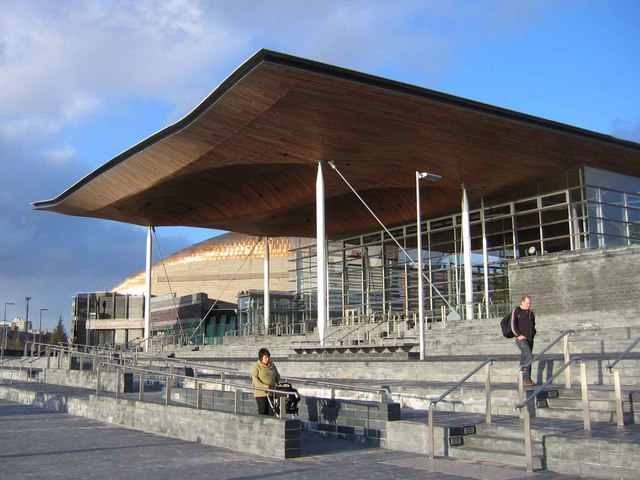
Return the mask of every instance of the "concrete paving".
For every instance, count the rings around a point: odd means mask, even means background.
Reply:
[[[534,479],[548,480],[581,478],[544,471],[528,473],[522,469],[484,462],[465,461],[442,458],[430,459],[423,455],[387,450],[341,440],[329,439],[303,431],[303,457],[290,460],[276,460],[148,433],[71,415],[0,400],[0,422],[2,429],[0,440],[0,478],[23,479],[151,479],[155,480],[167,478],[196,479],[210,478],[215,479],[288,478],[322,480],[336,480],[341,478],[447,480],[483,479],[490,480]]]

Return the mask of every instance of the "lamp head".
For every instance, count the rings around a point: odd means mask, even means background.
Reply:
[[[417,175],[419,179],[425,179],[431,181],[439,181],[442,177],[443,176],[437,174],[426,172],[417,172]]]

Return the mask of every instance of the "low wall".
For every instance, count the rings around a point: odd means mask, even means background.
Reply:
[[[0,385],[0,398],[19,403],[70,414],[181,439],[279,459],[300,457],[300,436],[301,424],[299,419],[289,419],[283,420],[272,417],[252,415],[238,415],[229,413],[158,404],[101,396],[90,395],[88,399],[70,398],[63,395],[14,388],[10,385]]]
[[[69,370],[43,369],[41,376],[42,382],[73,387],[96,389],[97,373],[90,370]],[[129,373],[115,372],[101,372],[100,377],[101,391],[111,392],[115,392],[117,383],[118,376],[121,376],[121,391],[127,393],[132,391],[132,382],[133,374]]]
[[[338,399],[326,399],[314,397],[304,397],[298,405],[299,409],[299,416],[306,430],[320,432],[338,438],[365,442],[372,445],[386,447],[388,426],[392,423],[400,420],[401,416],[400,403],[385,403]]]
[[[406,421],[395,422],[389,423],[387,433],[386,448],[393,450],[429,455],[428,429],[426,423]],[[436,425],[434,427],[434,454],[437,456],[448,456],[448,428]]]
[[[570,475],[577,475],[587,478],[618,479],[637,479],[640,471],[640,445],[630,438],[592,437],[580,434],[561,434],[557,435],[546,435],[544,440],[546,455],[547,469],[552,471]]]
[[[69,404],[76,399],[70,399],[63,395],[55,393],[39,392],[28,390],[24,390],[12,387],[10,384],[0,384],[0,398],[16,403],[30,405],[41,408],[58,412],[69,413]]]
[[[243,415],[207,410],[189,409],[185,412],[185,407],[169,406],[131,400],[91,396],[88,406],[87,416],[94,419],[195,442],[227,448],[263,456],[282,459],[300,457],[300,421],[296,419],[283,420],[265,416]]]
[[[303,396],[298,404],[299,412],[298,418],[302,421],[302,428],[309,431],[317,432],[339,438],[364,442],[377,446],[386,446],[387,430],[388,423],[400,420],[401,412],[399,403],[384,403],[357,400],[320,398]],[[235,397],[234,392],[225,392],[217,390],[207,390],[202,392],[202,407],[224,412],[232,412],[235,406]],[[182,402],[189,405],[195,405],[195,393],[193,389],[175,388],[172,391],[172,400]],[[255,401],[252,394],[243,392],[239,405],[239,411],[246,414],[257,413]]]

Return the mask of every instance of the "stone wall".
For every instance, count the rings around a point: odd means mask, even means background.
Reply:
[[[301,441],[300,434],[301,427],[299,419],[289,419],[283,420],[272,417],[253,415],[243,415],[207,410],[199,410],[177,406],[165,405],[111,397],[90,395],[88,399],[84,398],[71,398],[63,394],[14,388],[10,385],[0,385],[0,397],[13,402],[36,406],[40,408],[86,417],[96,420],[210,445],[223,447],[258,455],[282,459],[299,457]]]
[[[327,399],[312,397],[304,397],[298,405],[300,418],[303,422],[303,426],[306,430],[319,432],[334,437],[365,442],[371,445],[387,447],[387,432],[390,422],[399,421],[401,416],[400,403],[385,403],[338,399]]]
[[[568,312],[619,311],[638,309],[637,293],[639,289],[637,280],[640,270],[640,245],[623,247],[555,253],[521,258],[513,261],[508,264],[511,297],[514,304],[518,303],[521,296],[528,293],[532,298],[534,311],[538,314],[555,314]]]
[[[620,479],[637,479],[640,468],[640,446],[631,438],[622,436],[619,438],[615,436],[592,436],[584,435],[582,431],[571,434],[546,435],[544,440],[546,455],[547,469],[569,475],[578,475],[585,478]]]
[[[359,441],[378,446],[386,446],[388,422],[401,420],[400,403],[386,403],[349,399],[335,399],[304,396],[298,404],[299,412],[298,416],[305,430],[317,432],[333,437]],[[203,390],[202,395],[202,402],[203,408],[224,412],[233,412],[235,407],[235,395],[233,391]],[[196,401],[195,390],[187,388],[173,388],[171,392],[172,401],[193,406]],[[257,414],[255,399],[251,393],[241,392],[238,408],[241,414]]]
[[[161,405],[152,403],[106,397],[91,396],[88,407],[87,416],[94,419],[195,442],[218,446],[274,458],[294,458],[300,456],[300,421],[296,419],[281,420],[271,417],[252,415],[239,415],[217,411],[189,409],[186,415],[184,407]]]

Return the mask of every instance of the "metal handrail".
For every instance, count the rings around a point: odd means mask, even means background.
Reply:
[[[106,350],[102,353],[94,352],[81,352],[70,349],[64,346],[48,346],[55,350],[59,350],[64,353],[68,353],[73,356],[87,356],[96,359],[113,359],[114,355],[118,355],[118,361],[121,362],[137,364],[141,357],[138,352],[125,352],[118,350]],[[191,367],[197,369],[219,372],[223,375],[227,373],[238,373],[237,368],[203,364],[193,363],[185,359],[179,359],[148,355],[142,359],[149,361],[149,366],[154,362],[162,362],[166,364],[179,364],[185,367]]]
[[[377,322],[369,320],[355,323],[354,326],[345,333],[339,328],[324,338],[324,344],[327,345],[329,339],[331,339],[331,345],[341,345],[341,342],[345,339],[351,339],[353,335],[357,333],[357,338],[360,339],[361,330],[364,330],[361,335],[369,340],[365,345],[368,346],[377,345],[371,338],[370,333],[380,328],[382,324],[393,324],[393,330],[399,331],[402,330],[404,334],[408,329],[405,327],[410,320],[409,318],[395,318],[391,315],[384,315],[382,320]],[[376,314],[370,314],[368,315],[360,315],[359,318],[369,317]],[[339,334],[343,334],[335,340],[330,338]],[[401,328],[399,327],[404,324],[405,328]],[[303,342],[298,342],[300,347]],[[402,338],[396,338],[397,340]]]
[[[518,378],[519,390],[522,393],[524,389],[523,384],[523,374],[524,370],[540,359],[541,359],[544,354],[561,340],[564,340],[563,351],[564,360],[565,364],[569,361],[570,357],[568,338],[568,336],[577,333],[572,329],[564,331],[554,340],[545,347],[527,363],[519,366],[518,370],[519,372]],[[565,378],[565,384],[566,388],[571,388],[571,380],[570,369],[568,369]]]
[[[150,369],[151,361],[162,362],[172,370],[174,363],[184,367],[190,367],[194,369],[194,376],[182,376],[197,382],[201,381],[223,385],[233,386],[236,384],[226,381],[226,375],[231,374],[241,378],[251,378],[251,374],[243,374],[236,368],[205,364],[193,363],[185,359],[179,359],[150,356],[150,363],[148,368],[141,367],[131,361],[136,359],[135,354],[124,355],[121,351],[111,352],[119,354],[116,364],[113,354],[95,352],[91,353],[78,352],[66,346],[58,345],[47,345],[50,349],[77,356],[87,356],[97,359],[105,360],[96,365],[96,370],[99,365],[111,365],[115,367],[147,371],[159,375],[167,375],[166,372]],[[347,390],[365,393],[372,393],[378,395],[380,403],[387,403],[389,392],[387,388],[378,388],[344,384],[289,377],[282,381],[289,381],[329,388],[331,392],[331,398],[336,399],[335,390]],[[220,373],[220,380],[198,377],[197,370],[206,370]],[[29,357],[30,362],[40,357]],[[257,389],[244,384],[244,388]],[[171,375],[178,376],[170,371]]]
[[[430,400],[428,406],[429,411],[428,416],[429,456],[434,459],[435,450],[434,445],[434,411],[437,404],[458,388],[474,375],[482,368],[486,366],[487,370],[485,377],[485,406],[486,422],[490,424],[492,420],[491,411],[491,381],[490,374],[492,364],[497,361],[494,357],[489,357],[467,374],[453,386],[434,400]]]
[[[536,361],[540,359],[544,353],[545,353],[562,339],[566,336],[576,333],[575,330],[570,329],[564,331],[554,340],[547,345],[544,349],[534,356],[532,360],[526,364],[519,366],[519,369],[522,370],[531,365]]]
[[[347,333],[336,339],[333,339],[334,344],[337,344],[345,338],[349,337],[355,332],[359,330],[366,325],[369,325],[366,323],[356,323],[353,328],[347,331]],[[336,329],[335,331],[324,337],[324,343],[326,344],[329,339],[334,336],[338,336],[339,333],[343,333],[341,329]]]
[[[40,344],[36,342],[29,341],[25,343],[25,352],[27,349],[27,345],[32,343],[32,352],[35,345],[41,346],[45,346],[44,352],[43,352],[48,361],[50,357],[50,352],[59,352],[59,359],[65,354],[69,355],[69,359],[68,368],[71,369],[71,356],[93,358],[96,362],[94,362],[94,370],[96,367],[95,363],[100,359],[113,359],[114,355],[118,355],[118,361],[123,362],[129,362],[132,360],[118,350],[109,351],[108,349],[101,353],[99,348],[92,352],[82,352],[78,350],[73,346],[61,345]],[[24,357],[21,361],[21,368],[24,363],[34,363],[42,357],[39,355],[35,356]],[[81,371],[82,367],[83,363],[81,363]]]
[[[225,391],[227,387],[233,388],[236,393],[236,409],[235,413],[238,413],[238,391],[250,390],[251,391],[263,391],[269,393],[283,393],[278,390],[258,387],[255,387],[249,384],[229,382],[223,375],[220,380],[216,379],[197,377],[192,377],[176,373],[129,365],[124,365],[107,362],[101,362],[98,366],[98,370],[96,388],[96,394],[99,395],[101,391],[100,367],[114,367],[117,369],[131,370],[141,372],[142,376],[140,381],[139,394],[139,400],[144,401],[144,375],[152,375],[163,376],[167,378],[165,396],[165,402],[168,406],[170,402],[171,386],[169,379],[181,379],[194,381],[197,394],[196,407],[201,409],[201,388],[200,384],[208,383],[222,386],[220,390]],[[312,381],[301,379],[290,378],[286,380],[298,381],[301,383],[307,383],[332,387],[332,399],[335,399],[335,387],[359,391],[376,393],[380,395],[380,403],[385,403],[387,400],[388,390],[383,388],[375,388],[334,384],[328,382]],[[118,377],[118,383],[116,387],[116,397],[118,397],[120,392],[120,377]]]
[[[479,365],[470,372],[464,377],[437,398],[434,400],[430,400],[429,404],[435,405],[441,401],[460,386],[467,380],[481,369],[482,367],[488,363],[492,363],[498,360],[494,358],[487,358]]]
[[[153,360],[158,361],[162,361],[166,363],[173,363],[180,364],[187,367],[197,368],[203,370],[210,370],[217,371],[223,373],[237,373],[240,371],[234,367],[224,367],[215,365],[203,364],[196,363],[190,362],[186,359],[173,358],[155,357],[154,356]]]
[[[330,388],[331,392],[331,399],[335,399],[335,390],[349,390],[358,392],[373,393],[380,395],[380,403],[387,403],[390,392],[388,388],[381,388],[367,387],[359,385],[348,385],[336,383],[290,377],[285,378],[280,381],[293,381],[302,384],[304,384]]]
[[[614,383],[614,389],[616,413],[617,426],[624,426],[624,418],[622,398],[622,391],[621,387],[620,374],[619,370],[613,370],[620,360],[621,361],[640,341],[640,336],[635,341],[630,344],[614,361],[606,365],[605,369],[609,371],[613,375]]]
[[[632,349],[640,343],[640,337],[638,337],[635,341],[626,348],[624,352],[623,352],[612,362],[608,364],[608,365],[604,368],[610,371],[616,366],[618,362],[622,360]]]
[[[294,377],[281,378],[281,381],[291,381],[302,384],[311,385],[329,388],[331,391],[331,399],[335,399],[335,390],[347,390],[368,393],[372,393],[380,395],[380,403],[384,403],[387,401],[388,389],[382,388],[367,387],[358,385],[348,385],[317,380],[312,380]],[[194,368],[194,374],[196,377],[195,369],[219,371],[224,381],[226,373],[234,374],[240,378],[251,378],[250,374],[240,372],[237,368],[216,366],[212,365],[193,363],[185,359],[176,359],[158,358],[158,360],[167,363],[177,363],[181,366]]]
[[[581,371],[581,386],[583,410],[583,425],[585,430],[591,430],[587,379],[586,376],[586,366],[581,357],[574,357],[565,362],[550,378],[534,390],[526,399],[522,399],[523,393],[521,390],[521,401],[513,407],[514,412],[519,411],[524,422],[524,441],[525,454],[527,465],[527,471],[533,472],[533,461],[530,416],[528,412],[523,412],[524,407],[530,404],[537,396],[542,391],[548,386],[565,370],[569,371],[570,365],[575,362],[580,363]]]
[[[141,367],[124,365],[113,364],[108,362],[102,362],[98,364],[96,383],[96,395],[99,396],[102,390],[101,385],[101,367],[115,367],[116,369],[131,370],[140,372],[139,400],[144,402],[144,379],[147,374],[167,377],[165,388],[165,404],[169,406],[171,397],[171,387],[173,379],[178,379],[194,381],[196,393],[196,409],[202,409],[202,384],[207,383],[221,386],[224,392],[228,386],[234,388],[235,398],[234,413],[239,414],[240,400],[239,394],[246,390],[255,391],[262,391],[275,394],[282,393],[275,389],[268,389],[245,384],[241,384],[208,378],[196,378],[171,372],[159,371]],[[118,399],[120,392],[120,375],[117,382],[115,395]]]

